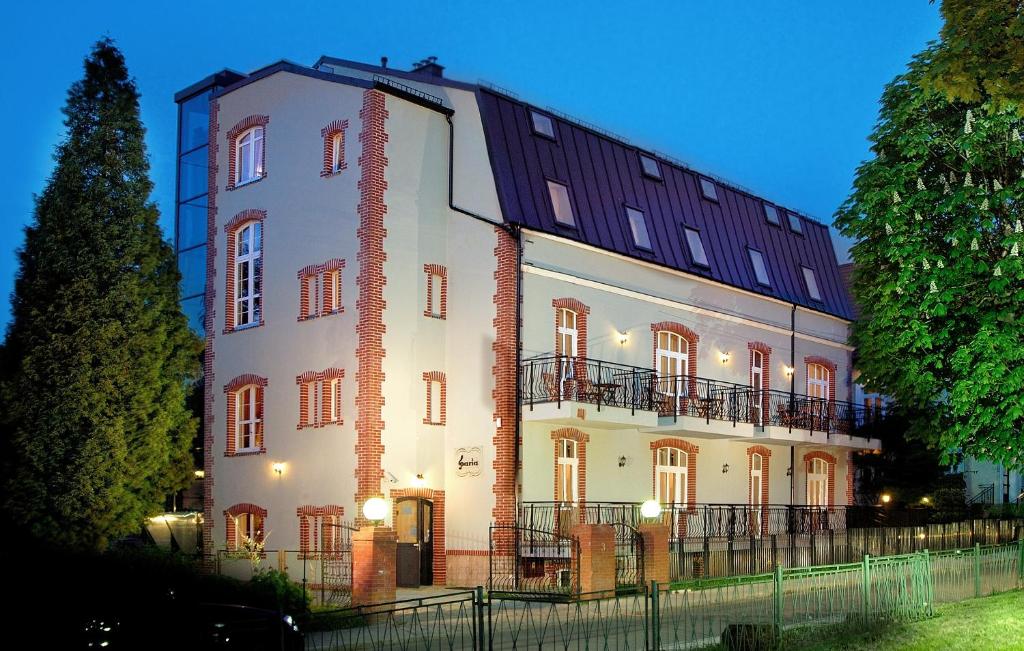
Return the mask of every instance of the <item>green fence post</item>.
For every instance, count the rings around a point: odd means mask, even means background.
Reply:
[[[651,625],[651,648],[655,651],[660,651],[660,620],[659,593],[657,581],[651,580],[651,615],[650,619]]]
[[[980,551],[980,543],[975,543],[974,548],[973,566],[974,572],[974,577],[975,597],[977,598],[981,596],[981,574]]]
[[[1018,588],[1024,587],[1024,536],[1021,536],[1018,540],[1019,555],[1018,558]]]
[[[776,639],[780,638],[782,634],[784,617],[783,604],[783,573],[781,564],[776,564],[774,574],[774,581],[773,585],[774,593],[774,613],[775,635]]]
[[[926,576],[927,583],[926,587],[927,593],[927,616],[930,617],[934,614],[933,608],[934,600],[934,586],[929,551],[926,547],[924,551]]]
[[[870,614],[871,592],[870,567],[870,555],[865,554],[862,563],[862,608],[864,620],[867,621]]]

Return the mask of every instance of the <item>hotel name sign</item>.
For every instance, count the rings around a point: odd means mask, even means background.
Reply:
[[[481,448],[479,446],[467,448],[459,448],[455,450],[456,475],[460,477],[473,476],[479,476],[481,472],[481,465],[480,461],[481,455]]]

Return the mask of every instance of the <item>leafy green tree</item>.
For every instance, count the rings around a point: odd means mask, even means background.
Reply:
[[[951,454],[954,450],[1016,467],[1024,463],[1024,269],[1020,255],[1024,234],[1021,221],[1024,196],[1024,122],[1014,106],[997,107],[988,99],[971,104],[951,101],[922,83],[932,69],[935,47],[916,56],[906,71],[885,88],[881,101],[880,118],[871,137],[873,157],[858,168],[852,194],[836,213],[836,223],[842,233],[857,240],[850,251],[856,263],[853,292],[864,313],[852,330],[864,383],[890,395],[912,414],[910,433]]]
[[[119,537],[139,531],[145,517],[160,512],[166,495],[186,485],[191,471],[190,445],[197,425],[185,402],[186,383],[198,374],[198,343],[178,305],[178,275],[170,247],[162,240],[153,203],[136,86],[128,74],[123,56],[109,39],[98,42],[85,62],[85,77],[71,86],[64,110],[67,139],[56,148],[56,167],[36,205],[34,222],[27,227],[12,302],[13,317],[3,347],[3,375],[0,391],[5,484],[2,501],[6,523],[37,539],[71,547],[101,549]]]
[[[1019,0],[942,0],[941,11],[944,21],[941,37],[926,78],[926,85],[942,91],[951,99],[977,103],[990,101],[997,110],[1012,105],[1019,108],[1024,104],[1024,4]]]

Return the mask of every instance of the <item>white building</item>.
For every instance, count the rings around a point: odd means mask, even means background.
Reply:
[[[487,577],[488,525],[535,517],[540,524],[608,504],[658,499],[674,512],[677,535],[695,530],[701,505],[741,505],[754,535],[769,525],[768,505],[842,506],[853,498],[852,450],[880,446],[855,434],[862,412],[851,402],[850,310],[826,226],[576,121],[522,102],[506,92],[448,80],[430,59],[410,73],[323,57],[311,68],[280,62],[249,74],[221,72],[181,92],[177,242],[187,310],[206,330],[205,543],[207,553],[236,547],[244,535],[265,536],[268,549],[316,550],[326,523],[360,519],[361,504],[374,495],[392,500],[400,547],[400,581],[476,585]]]

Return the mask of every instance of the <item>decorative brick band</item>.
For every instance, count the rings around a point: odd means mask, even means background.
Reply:
[[[241,120],[227,132],[228,150],[228,178],[225,190],[233,190],[237,187],[237,141],[239,136],[253,127],[264,127],[261,162],[260,180],[266,176],[266,162],[267,140],[266,126],[269,122],[269,115],[251,115]],[[211,139],[211,143],[216,142]]]
[[[238,231],[244,226],[253,222],[259,222],[262,235],[260,249],[261,263],[255,270],[257,281],[261,289],[260,306],[258,313],[259,320],[255,323],[246,325],[246,329],[255,326],[262,326],[264,322],[264,309],[262,293],[262,271],[265,267],[265,245],[266,241],[265,222],[267,214],[266,210],[247,209],[238,213],[225,223],[224,228],[226,236],[225,316],[225,324],[224,333],[228,334],[236,330],[235,295],[236,240]]]
[[[433,580],[434,585],[445,585],[447,580],[445,491],[427,488],[406,488],[389,490],[389,496],[392,501],[393,513],[392,523],[397,521],[398,499],[413,497],[425,499],[432,502],[432,529],[433,539],[432,558]]]
[[[833,455],[823,451],[813,451],[805,454],[803,458],[805,467],[805,477],[810,474],[812,467],[812,461],[815,459],[820,459],[827,463],[827,503],[830,508],[835,505],[835,481],[836,459]]]
[[[493,252],[496,262],[494,274],[495,290],[492,300],[495,307],[495,316],[492,322],[495,333],[492,349],[494,355],[492,370],[494,385],[492,396],[494,403],[493,419],[496,426],[492,440],[495,456],[492,466],[496,474],[492,490],[494,497],[492,516],[495,523],[501,525],[511,525],[516,519],[517,427],[517,378],[516,373],[518,352],[517,329],[517,243],[514,236],[495,226],[496,243]],[[508,555],[507,540],[499,540],[497,554]]]
[[[359,138],[363,150],[358,161],[362,172],[358,184],[360,199],[357,209],[359,220],[357,236],[359,242],[357,288],[358,292],[357,307],[359,318],[356,328],[357,341],[356,404],[356,488],[357,526],[367,524],[361,513],[361,505],[370,497],[381,496],[382,458],[384,451],[382,436],[385,425],[382,417],[384,372],[383,367],[384,350],[383,338],[386,328],[383,319],[384,304],[383,291],[387,281],[384,271],[384,264],[387,258],[384,243],[387,233],[384,222],[387,211],[385,170],[388,163],[384,150],[389,137],[384,128],[388,115],[384,93],[368,89],[363,95],[363,105],[359,115],[363,126]]]
[[[683,439],[671,437],[656,440],[649,443],[652,451],[652,495],[656,495],[657,475],[657,458],[658,450],[662,448],[675,448],[679,449],[687,454],[687,510],[692,511],[696,510],[697,476],[696,459],[700,447]]]
[[[219,102],[212,100],[209,107],[208,134],[208,200],[206,232],[206,278],[204,302],[204,327],[206,339],[203,361],[204,370],[203,467],[203,565],[206,572],[213,572],[215,559],[214,532],[214,425],[215,421],[214,406],[214,362],[215,314],[214,301],[216,294],[216,261],[217,173],[217,158],[219,138]]]
[[[323,141],[323,165],[320,177],[329,177],[337,174],[348,168],[345,159],[345,133],[349,124],[348,120],[334,120],[321,130],[321,134]],[[339,149],[335,149],[335,137],[340,135]]]
[[[264,441],[264,390],[268,383],[266,378],[253,374],[244,374],[234,378],[224,386],[223,390],[226,396],[226,443],[225,456],[241,456],[251,454],[260,454],[266,452]],[[255,429],[254,436],[255,450],[245,450],[237,453],[237,405],[238,395],[241,390],[248,387],[256,387],[255,398]]]
[[[238,503],[223,511],[225,519],[225,541],[228,551],[237,549],[237,542],[236,519],[241,515],[246,514],[254,516],[256,520],[254,531],[257,542],[262,542],[264,537],[265,525],[268,513],[267,509],[251,503]]]
[[[426,415],[423,420],[423,424],[444,426],[446,423],[446,377],[444,372],[438,371],[423,372],[422,378],[425,382],[426,388]],[[432,399],[433,383],[438,383],[438,389],[440,393],[438,402],[440,414],[433,414]]]
[[[426,264],[422,267],[426,275],[426,305],[423,315],[432,318],[446,319],[447,315],[447,305],[448,289],[447,272],[445,267],[437,264]],[[439,308],[438,312],[434,313],[431,309],[433,305],[434,292],[439,292],[438,300]],[[434,287],[434,277],[440,278],[440,287]]]

